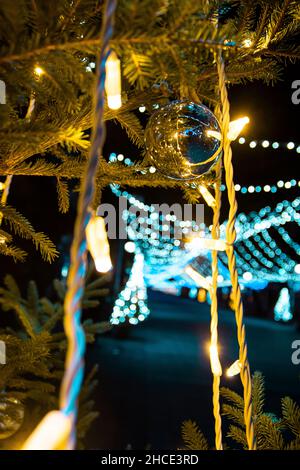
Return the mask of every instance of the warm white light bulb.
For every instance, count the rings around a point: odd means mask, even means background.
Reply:
[[[213,196],[204,185],[198,185],[198,190],[200,194],[201,194],[208,206],[213,208],[216,204],[215,198]]]
[[[248,124],[250,121],[249,117],[245,116],[229,123],[229,127],[227,137],[228,135],[228,139],[232,141],[236,140],[238,136],[239,136],[246,124]],[[217,139],[221,141],[222,137],[222,134],[218,131],[212,130],[208,130],[207,133],[208,136]],[[240,143],[244,143],[246,139],[242,138],[243,140],[240,141]]]
[[[109,255],[107,256],[103,256],[95,259],[95,266],[97,271],[101,273],[106,273],[112,269],[112,265],[111,260]]]
[[[210,353],[210,360],[211,368],[213,375],[220,376],[222,375],[222,369],[219,358],[218,349],[216,345],[212,344],[211,344],[209,349]]]
[[[72,418],[59,411],[51,411],[45,416],[25,442],[21,450],[68,450],[69,448],[68,442],[70,438],[72,430]]]
[[[244,128],[250,121],[249,117],[246,116],[233,121],[229,122],[228,138],[232,141],[236,140]]]
[[[93,215],[90,220],[87,226],[86,231],[87,242],[88,248],[94,260],[96,269],[98,272],[105,273],[109,271],[112,267],[110,255],[110,250],[106,231],[104,219],[101,217]]]
[[[36,66],[34,69],[34,73],[39,77],[45,73],[43,69],[39,66]]]
[[[240,361],[238,360],[237,360],[227,369],[226,374],[228,377],[232,377],[239,374],[241,370],[241,366],[242,366]]]
[[[194,280],[194,281],[198,287],[202,287],[206,289],[207,290],[211,290],[212,285],[211,284],[210,279],[207,279],[199,273],[191,266],[187,266],[185,269],[185,273]]]
[[[112,51],[109,56],[106,62],[106,72],[105,89],[107,97],[107,103],[109,108],[114,110],[118,109],[122,106],[121,93],[121,70],[120,61],[114,51]]]

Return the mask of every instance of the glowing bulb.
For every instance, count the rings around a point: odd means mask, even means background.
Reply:
[[[210,360],[211,368],[213,375],[220,376],[222,375],[222,369],[219,358],[218,349],[216,345],[212,344],[211,344],[209,348],[210,356]]]
[[[106,273],[112,269],[112,265],[111,260],[109,256],[105,257],[101,257],[95,259],[95,266],[97,271],[101,273]]]
[[[243,117],[241,118],[230,122],[227,136],[229,140],[234,141],[239,136],[245,125],[249,123],[250,121],[248,117]],[[208,130],[207,133],[208,136],[212,137],[221,141],[222,137],[221,133],[217,131],[213,130]],[[241,142],[239,143],[243,143],[245,142]]]
[[[60,411],[51,411],[45,416],[25,442],[21,450],[68,450],[69,446],[68,442],[70,438],[72,430],[72,417],[66,415]]]
[[[252,148],[255,148],[257,144],[257,142],[255,141],[251,141],[249,145],[251,149]]]
[[[34,69],[34,73],[39,77],[45,73],[43,69],[39,66],[36,66]]]
[[[300,264],[297,264],[296,266],[295,264],[294,271],[296,274],[300,274]]]
[[[206,290],[210,290],[211,288],[211,284],[210,280],[208,280],[194,269],[192,266],[187,266],[185,269],[185,273],[194,280],[194,281],[198,287],[202,287],[206,289]]]
[[[250,39],[245,39],[242,44],[244,44],[242,45],[246,48],[250,48],[252,44],[252,40]]]
[[[228,138],[232,141],[236,140],[244,128],[250,121],[249,117],[245,116],[245,117],[240,118],[229,123]]]
[[[200,288],[198,292],[197,298],[198,302],[202,303],[206,301],[206,296],[207,294],[205,289],[201,288]]]
[[[235,191],[240,191],[241,187],[239,184],[235,184]]]
[[[262,143],[262,147],[266,148],[269,147],[270,144],[268,140],[264,140]]]
[[[105,89],[107,97],[107,104],[110,109],[118,109],[122,106],[121,93],[121,72],[120,61],[114,51],[111,52],[106,62],[106,70]]]
[[[135,249],[135,243],[131,241],[129,241],[125,243],[124,248],[126,252],[130,253],[134,253]]]
[[[4,190],[5,186],[5,183],[1,182],[0,183],[0,189],[1,191]]]
[[[225,251],[227,247],[226,241],[219,239],[213,239],[197,237],[194,237],[191,241],[186,244],[188,248],[193,249],[203,249],[221,251]]]
[[[245,281],[249,281],[252,280],[253,277],[251,272],[244,272],[243,274],[243,278]]]
[[[105,273],[109,271],[112,267],[110,255],[110,250],[106,231],[104,219],[100,217],[93,215],[90,220],[86,228],[86,232],[87,242],[88,248],[94,260],[96,269],[98,272]]]
[[[146,111],[146,107],[143,105],[139,107],[139,111],[142,113],[144,113]]]
[[[209,207],[215,207],[216,203],[216,202],[213,196],[204,185],[198,185],[198,190],[199,192],[202,196]]]
[[[274,150],[275,149],[278,149],[279,147],[279,143],[277,142],[273,142],[272,146]]]
[[[287,148],[290,150],[291,150],[295,148],[295,146],[294,142],[290,142],[287,144]]]
[[[238,360],[237,360],[227,369],[226,374],[228,377],[232,377],[239,374],[241,370],[242,365],[240,361]]]
[[[247,140],[243,137],[240,137],[238,141],[240,144],[244,144],[246,141]]]
[[[152,174],[156,172],[156,168],[152,166],[149,168],[149,172]]]
[[[269,185],[265,185],[263,189],[264,189],[265,192],[270,192],[271,188]]]

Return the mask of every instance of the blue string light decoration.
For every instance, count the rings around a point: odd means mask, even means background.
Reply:
[[[145,320],[150,312],[147,303],[147,292],[143,273],[144,261],[144,257],[142,253],[135,253],[134,260],[129,278],[124,288],[119,295],[115,303],[111,317],[111,324],[116,325],[123,324],[127,322],[132,325],[135,325]]]
[[[148,214],[136,217],[136,211],[125,210],[122,216],[127,228],[128,237],[144,256],[144,266],[143,273],[146,286],[180,293],[182,287],[194,288],[199,286],[199,278],[196,283],[187,273],[186,269],[189,265],[202,277],[203,283],[202,287],[208,290],[211,282],[211,251],[193,242],[197,237],[211,238],[210,228],[202,224],[198,226],[194,220],[180,220],[173,214],[161,214],[156,211],[154,205],[145,204],[136,197],[116,185],[111,185],[112,192],[118,197],[126,197],[129,206]],[[289,232],[289,226],[299,227],[300,217],[299,211],[300,197],[290,201],[285,200],[277,204],[273,210],[268,206],[263,208],[258,212],[252,212],[248,214],[240,213],[237,218],[236,226],[237,234],[236,246],[237,266],[242,285],[257,290],[265,288],[269,282],[288,282],[295,285],[300,282],[300,246]],[[227,267],[227,259],[225,251],[219,251],[219,266],[218,287],[231,286],[230,276]],[[132,161],[122,155],[111,154],[110,163],[122,162],[126,165],[133,165]],[[220,226],[221,240],[225,240],[226,222]],[[179,228],[183,231],[182,239],[174,238],[174,231]]]
[[[289,291],[287,287],[285,287],[281,289],[278,300],[275,306],[274,311],[274,317],[275,321],[281,321],[286,322],[292,319],[291,307],[290,296]]]

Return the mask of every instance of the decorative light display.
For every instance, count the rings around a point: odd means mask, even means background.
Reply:
[[[235,191],[241,194],[255,194],[264,192],[265,193],[275,193],[279,190],[287,190],[294,189],[300,186],[300,180],[291,179],[286,181],[278,180],[275,184],[257,185],[242,186],[239,184],[235,184]],[[225,191],[225,185],[221,185],[221,191]]]
[[[124,324],[127,320],[131,325],[135,325],[145,320],[150,313],[146,303],[147,301],[147,294],[143,271],[144,261],[144,257],[142,253],[136,253],[135,255],[133,264],[129,278],[124,288],[119,295],[115,303],[111,317],[111,323],[115,325]]]
[[[208,290],[211,282],[210,253],[212,248],[219,250],[219,267],[218,287],[224,287],[230,285],[230,277],[227,267],[226,245],[225,240],[226,222],[220,226],[221,240],[215,241],[210,238],[210,229],[203,224],[198,227],[195,221],[185,220],[178,220],[175,214],[164,215],[156,213],[154,205],[147,205],[131,194],[115,185],[111,185],[112,190],[117,197],[122,196],[127,198],[129,205],[149,213],[149,217],[136,220],[134,212],[124,211],[123,218],[128,224],[128,234],[131,241],[138,245],[145,256],[145,266],[144,270],[146,286],[168,288],[175,284],[179,290],[183,287],[204,287]],[[290,201],[283,201],[277,204],[273,211],[269,206],[263,208],[258,212],[252,212],[247,215],[240,213],[237,218],[236,228],[237,232],[236,250],[238,271],[241,279],[241,284],[257,289],[266,287],[268,282],[275,282],[300,281],[299,255],[300,251],[300,244],[294,240],[287,227],[291,224],[299,226],[300,222],[299,208],[300,204],[300,197]],[[186,270],[189,265],[200,275],[195,281]],[[179,228],[183,231],[184,240],[174,239],[174,231]],[[123,158],[125,164],[132,165],[132,160]],[[109,161],[117,161],[117,156],[113,153]],[[287,244],[289,248],[289,254],[283,250]],[[164,231],[169,235],[163,238]]]
[[[281,289],[278,300],[275,306],[274,310],[275,320],[278,321],[283,321],[285,322],[291,320],[292,318],[290,299],[289,289],[285,287]]]
[[[281,148],[281,150],[286,149],[290,151],[295,150],[299,155],[300,151],[300,144],[290,141],[292,142],[283,142],[271,141],[266,139],[258,140],[247,139],[243,136],[239,138],[237,142],[242,145],[248,144],[251,149],[253,149],[259,146],[266,149],[268,148],[276,150]]]

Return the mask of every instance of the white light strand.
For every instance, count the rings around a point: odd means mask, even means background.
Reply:
[[[277,150],[278,149],[291,151],[295,151],[296,153],[300,154],[300,144],[291,141],[289,142],[284,142],[272,141],[265,139],[256,140],[254,139],[246,139],[246,138],[242,136],[237,140],[235,141],[241,145],[248,145],[252,149],[257,148],[257,146],[261,146],[262,148],[269,149]]]

